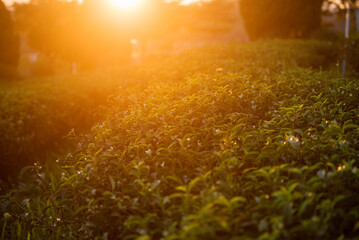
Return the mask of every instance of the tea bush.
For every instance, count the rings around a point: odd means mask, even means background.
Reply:
[[[38,161],[44,163],[47,158],[53,158],[53,152],[62,152],[57,150],[71,146],[70,141],[62,138],[73,128],[79,131],[87,130],[92,124],[100,119],[101,111],[97,109],[100,105],[105,104],[108,96],[118,90],[119,86],[124,87],[128,85],[136,84],[136,81],[129,83],[128,78],[124,79],[120,79],[116,78],[116,74],[109,70],[108,72],[84,74],[77,76],[61,76],[53,78],[49,78],[25,80],[15,83],[1,82],[0,88],[0,175],[3,180],[17,173],[23,167]]]
[[[359,83],[357,79],[339,78],[335,73],[306,67],[323,65],[327,58],[310,56],[317,42],[266,42],[247,45],[216,46],[194,51],[173,59],[146,65],[132,75],[136,78],[146,77],[147,84],[128,87],[111,96],[104,112],[106,119],[94,125],[88,134],[71,134],[79,147],[48,167],[36,164],[22,169],[18,187],[10,191],[3,191],[1,199],[2,227],[1,239],[252,239],[355,239],[359,233],[359,194],[358,149]]]
[[[281,69],[286,65],[292,66],[297,64],[309,66],[324,67],[328,66],[333,56],[333,46],[320,42],[305,42],[295,41],[283,43],[284,42],[261,43],[245,46],[236,45],[216,47],[209,47],[198,55],[196,51],[184,55],[180,58],[169,62],[159,61],[152,61],[139,67],[125,67],[75,76],[61,76],[53,78],[41,78],[10,84],[2,83],[0,87],[0,133],[2,137],[0,141],[0,175],[3,180],[18,172],[20,168],[38,161],[44,163],[46,159],[55,158],[53,152],[64,152],[57,150],[69,145],[69,141],[62,139],[73,127],[77,131],[87,130],[94,122],[101,120],[97,107],[106,103],[107,96],[116,91],[122,96],[127,94],[126,88],[130,87],[135,88],[134,92],[141,91],[153,79],[160,79],[168,81],[180,80],[197,72],[210,73],[214,67],[225,67],[230,71],[249,71],[255,75],[258,68],[262,71],[273,71],[277,69]],[[259,60],[258,55],[263,55],[263,62]],[[207,64],[202,64],[203,59],[206,59]],[[316,57],[311,57],[311,53],[315,53]],[[268,58],[275,58],[277,61],[272,61]],[[236,60],[242,64],[233,64]],[[178,71],[183,68],[187,71]],[[163,68],[164,63],[167,67]]]

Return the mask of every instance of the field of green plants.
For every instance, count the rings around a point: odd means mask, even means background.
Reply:
[[[69,138],[64,138],[72,128],[79,132],[85,132],[89,130],[93,124],[101,119],[101,111],[98,107],[105,104],[109,95],[119,91],[118,87],[126,88],[132,85],[139,83],[122,70],[121,75],[125,79],[120,79],[114,69],[77,76],[60,76],[52,78],[32,79],[14,83],[2,83],[0,86],[0,137],[0,173],[1,179],[6,179],[13,176],[23,167],[37,162],[44,163],[48,159],[54,158],[65,151],[68,151],[72,144]]]
[[[2,139],[11,149],[17,147],[28,148],[32,157],[50,141],[60,139],[57,126],[76,129],[67,135],[75,145],[59,158],[55,158],[23,168],[16,186],[1,189],[0,239],[134,239],[138,240],[215,239],[359,239],[359,79],[350,77],[341,78],[337,70],[338,56],[332,44],[313,41],[272,41],[239,45],[214,46],[191,51],[168,60],[160,60],[137,67],[110,71],[107,75],[95,74],[76,80],[57,80],[26,86],[11,86],[15,93],[11,96],[2,92],[0,114],[6,116],[1,123]],[[37,121],[26,121],[26,135],[31,130],[37,137],[28,142],[15,143],[8,140],[23,136],[15,125],[30,113],[37,115]],[[25,89],[29,99],[40,99],[46,107],[40,109],[26,99],[19,99]],[[1,162],[16,166],[18,159],[9,157]],[[86,131],[84,120],[93,118],[89,123],[98,122]],[[50,131],[45,130],[49,125],[37,125],[41,121],[51,121]],[[14,115],[20,111],[9,107],[17,105],[24,114]],[[35,156],[33,160],[41,161],[41,156]],[[105,104],[105,96],[112,93]],[[101,100],[92,102],[99,95]],[[14,149],[8,152],[17,155]]]

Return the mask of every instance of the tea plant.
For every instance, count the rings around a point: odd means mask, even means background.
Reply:
[[[38,162],[44,163],[47,158],[55,158],[53,153],[60,154],[68,150],[72,143],[63,137],[73,128],[77,131],[87,131],[93,123],[101,119],[101,110],[99,106],[105,104],[109,95],[115,92],[120,87],[132,86],[136,81],[129,82],[129,78],[126,78],[126,72],[123,71],[122,75],[126,79],[118,79],[116,73],[109,71],[98,73],[97,72],[75,76],[59,76],[54,78],[34,79],[26,80],[16,83],[3,83],[0,87],[0,132],[1,136],[0,143],[0,165],[1,179],[5,180],[9,177],[13,176],[24,166]]]
[[[357,79],[340,78],[334,72],[317,69],[319,65],[325,67],[327,59],[312,57],[311,52],[315,49],[328,47],[317,42],[267,42],[261,43],[212,47],[194,51],[173,59],[146,65],[132,76],[147,76],[146,85],[133,85],[112,95],[104,112],[105,120],[94,125],[89,134],[70,134],[79,147],[48,166],[34,165],[22,169],[18,187],[1,195],[1,239],[254,239],[355,239],[359,233],[359,174],[358,170],[359,102],[359,83]]]

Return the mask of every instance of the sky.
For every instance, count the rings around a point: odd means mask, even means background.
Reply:
[[[14,2],[26,2],[29,0],[3,0],[4,4],[8,6],[9,6]]]
[[[30,0],[3,0],[3,2],[4,2],[6,6],[11,6],[13,2],[27,2]],[[197,1],[198,0],[183,0],[183,4],[190,4]]]

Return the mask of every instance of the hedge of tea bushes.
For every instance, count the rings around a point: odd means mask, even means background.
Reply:
[[[64,151],[61,149],[67,149],[73,144],[69,140],[64,138],[72,128],[79,132],[87,131],[93,123],[101,119],[101,111],[100,106],[106,104],[108,96],[113,93],[119,91],[119,87],[124,88],[138,83],[131,80],[126,71],[122,70],[121,79],[114,71],[106,70],[106,71],[83,74],[76,76],[59,76],[26,80],[10,83],[2,82],[0,86],[0,171],[1,179],[5,179],[16,176],[22,167],[38,162],[44,163],[46,159],[51,158]]]
[[[78,148],[68,153],[49,169],[39,164],[22,169],[18,187],[1,196],[2,228],[2,239],[355,239],[359,233],[359,196],[358,149],[359,83],[357,79],[339,78],[333,72],[303,68],[290,53],[297,50],[282,42],[222,47],[199,50],[168,61],[166,65],[147,65],[144,71],[151,79],[145,87],[134,86],[111,96],[106,111],[106,120],[94,125],[88,134],[74,135]],[[273,58],[286,55],[288,59],[274,66],[269,55],[257,57],[258,68],[247,58],[240,62],[235,53],[249,55],[250,50],[255,54],[268,51],[273,54]],[[196,62],[197,66],[185,66],[192,53],[194,57],[202,56],[202,62]],[[163,66],[167,66],[171,70],[167,73]],[[302,41],[297,46],[306,46]],[[176,69],[182,62],[184,67]]]
[[[109,95],[116,92],[125,99],[129,88],[136,88],[135,92],[141,92],[149,82],[157,79],[169,81],[179,81],[198,72],[205,73],[211,73],[214,68],[224,68],[228,71],[240,71],[244,69],[256,74],[258,69],[265,71],[283,69],[286,65],[290,66],[299,65],[328,67],[335,56],[336,48],[330,44],[316,41],[308,42],[293,41],[284,43],[283,42],[261,43],[249,45],[239,45],[208,47],[204,50],[189,52],[174,60],[160,61],[150,61],[140,66],[131,66],[97,71],[77,76],[62,76],[32,79],[10,84],[1,83],[0,88],[0,142],[0,165],[2,180],[18,174],[20,168],[38,162],[43,163],[68,150],[72,143],[63,137],[72,129],[76,131],[87,131],[93,123],[100,120],[102,116],[99,106],[106,104],[106,100]]]

